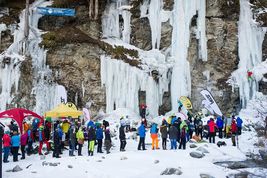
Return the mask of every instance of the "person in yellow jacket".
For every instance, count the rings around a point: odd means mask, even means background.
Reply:
[[[76,136],[78,143],[78,156],[82,156],[81,151],[82,153],[82,147],[84,143],[84,133],[82,128],[81,126],[76,134]]]
[[[68,132],[70,127],[70,123],[66,120],[64,120],[62,124],[62,130],[66,137],[66,141],[69,137]]]

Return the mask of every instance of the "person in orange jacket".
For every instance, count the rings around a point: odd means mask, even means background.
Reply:
[[[217,126],[216,127],[216,123],[215,123],[213,118],[211,118],[208,124],[209,130],[209,141],[211,144],[211,137],[212,139],[212,143],[215,143],[215,140],[216,130],[215,130]]]
[[[158,137],[158,131],[157,124],[155,123],[153,123],[150,130],[152,141],[152,149],[154,150],[155,149],[159,149],[158,142],[159,142]]]

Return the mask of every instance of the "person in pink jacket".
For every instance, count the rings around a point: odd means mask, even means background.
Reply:
[[[26,131],[25,133],[21,135],[21,149],[22,155],[21,159],[25,159],[25,146],[27,145],[27,141],[28,135]]]
[[[215,123],[213,118],[211,118],[208,124],[209,130],[209,141],[211,144],[211,137],[213,139],[212,142],[213,143],[215,143],[215,140],[216,130],[215,130],[217,126],[216,127],[216,123]]]

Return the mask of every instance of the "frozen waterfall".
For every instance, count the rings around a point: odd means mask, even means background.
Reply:
[[[261,78],[254,75],[257,73],[256,69],[258,69],[262,62],[262,45],[266,31],[266,28],[259,27],[253,18],[253,16],[249,1],[250,0],[240,0],[240,14],[238,32],[238,45],[239,63],[238,70],[234,71],[229,81],[233,86],[237,86],[239,89],[240,100],[242,105],[242,107],[246,107],[249,100],[254,98],[258,89],[258,83]],[[248,70],[253,72],[252,78],[254,79],[250,80],[248,78]]]
[[[181,96],[191,96],[191,86],[190,65],[187,59],[190,39],[190,27],[192,19],[198,12],[197,27],[197,38],[199,38],[200,44],[200,55],[205,62],[207,59],[207,48],[206,44],[207,42],[206,37],[205,18],[206,6],[205,1],[193,0],[176,0],[174,4],[174,8],[172,22],[173,27],[172,40],[172,57],[175,62],[173,69],[172,77],[171,82],[171,89],[172,109],[177,111],[178,105],[178,101]]]

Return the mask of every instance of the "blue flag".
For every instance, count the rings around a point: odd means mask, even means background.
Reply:
[[[58,8],[44,7],[37,7],[39,13],[43,15],[59,16],[75,16],[75,9]]]

